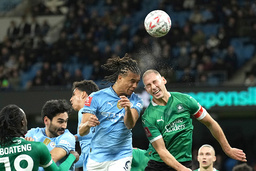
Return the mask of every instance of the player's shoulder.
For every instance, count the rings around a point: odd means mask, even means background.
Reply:
[[[131,98],[142,99],[139,95],[133,92],[131,95]]]
[[[178,92],[168,92],[172,95],[170,96],[179,97],[189,97],[189,95],[184,93]]]
[[[110,87],[108,87],[103,89],[102,89],[98,91],[94,92],[89,95],[91,97],[95,97],[95,98],[99,97],[103,98],[101,97],[105,94],[109,94],[110,92]]]
[[[183,101],[187,101],[188,100],[189,101],[194,100],[193,97],[185,93],[177,92],[170,92],[171,96],[176,99]]]
[[[43,128],[38,127],[34,128],[30,128],[32,129],[28,130],[28,133],[33,133],[34,134],[39,133],[43,133],[41,132],[45,129]]]
[[[153,113],[154,109],[154,105],[153,107],[152,102],[151,100],[148,106],[144,111],[142,117],[142,119],[146,119],[145,118],[150,116],[151,118],[152,116],[152,115],[154,112]]]
[[[35,141],[28,141],[22,138],[18,139],[20,140],[20,144],[25,145],[26,144],[27,145],[31,145],[31,148],[36,149],[36,148],[40,150],[42,148],[46,147],[44,143],[43,142]]]
[[[61,135],[57,137],[60,138],[64,138],[72,140],[75,140],[75,138],[73,134],[67,129],[65,129],[65,132]]]

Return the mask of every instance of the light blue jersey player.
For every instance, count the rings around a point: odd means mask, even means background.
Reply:
[[[81,154],[79,158],[79,161],[75,163],[76,168],[83,167],[83,171],[86,171],[86,166],[87,160],[88,162],[88,156],[90,152],[90,146],[92,137],[93,135],[91,130],[87,135],[83,136],[81,136],[78,134],[76,134],[76,135],[78,139],[76,140],[80,142],[79,143],[81,148]],[[77,132],[79,132],[79,125],[81,124],[82,114],[83,116],[82,111],[84,109],[80,109],[78,113],[78,125]],[[84,162],[85,160],[86,162]]]
[[[66,158],[70,151],[71,150],[75,150],[75,138],[73,134],[72,134],[66,129],[70,111],[71,111],[71,107],[69,103],[64,99],[59,99],[57,100],[50,100],[45,103],[42,109],[41,113],[45,128],[33,128],[26,133],[26,137],[31,137],[36,141],[42,142],[46,145],[50,152],[52,157],[53,161],[57,164],[61,163]],[[71,171],[75,170],[74,169],[73,165],[70,169],[70,171]]]
[[[91,132],[95,132],[93,137],[91,141],[91,148],[92,150],[89,158],[99,163],[107,161],[113,161],[132,156],[132,134],[131,129],[127,129],[124,123],[125,108],[122,108],[117,101],[121,99],[115,92],[111,86],[98,92],[91,94],[88,98],[88,100],[83,109],[83,113],[90,113],[96,115],[100,123],[99,125],[94,128],[91,128]],[[139,115],[142,109],[142,100],[137,95],[133,93],[129,98],[132,108],[136,109]]]
[[[65,150],[68,156],[69,153],[72,149],[74,152],[75,148],[75,140],[74,135],[69,132],[70,131],[66,129],[65,132],[57,137],[50,138],[46,136],[45,129],[46,128],[42,128],[36,127],[38,128],[33,128],[27,132],[26,136],[24,137],[31,137],[37,142],[43,142],[47,147],[49,151],[52,151],[53,148],[61,148]],[[66,157],[63,158],[57,162],[55,163],[58,165],[60,165],[64,160],[65,162]],[[70,169],[70,171],[74,171],[74,167],[73,165]],[[44,170],[40,166],[39,170],[42,171]]]
[[[97,85],[94,81],[90,80],[84,80],[80,81],[77,81],[73,83],[72,91],[72,95],[70,99],[71,104],[73,109],[78,112],[78,126],[77,131],[79,131],[79,125],[81,124],[82,116],[83,118],[82,110],[84,106],[86,99],[88,96],[90,94],[99,90],[98,86]],[[82,167],[83,169],[83,171],[87,171],[87,163],[88,157],[90,150],[90,144],[92,136],[92,134],[91,132],[88,134],[84,136],[80,136],[79,133],[77,132],[78,134],[75,135],[77,141],[79,141],[81,149],[81,153],[79,159],[79,160],[76,164],[75,162],[75,167],[78,168]]]
[[[131,130],[135,125],[139,117],[143,107],[142,99],[134,93],[134,91],[140,80],[140,71],[135,60],[131,59],[127,54],[123,58],[115,57],[109,58],[106,64],[102,65],[103,69],[108,70],[114,74],[105,77],[105,80],[111,83],[115,83],[112,86],[90,94],[87,98],[82,112],[83,114],[80,126],[79,127],[79,134],[83,136],[89,133],[90,129],[92,131],[93,135],[91,142],[91,148],[87,165],[87,171],[130,171],[132,159],[132,134]]]

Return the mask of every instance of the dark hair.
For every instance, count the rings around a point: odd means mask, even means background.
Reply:
[[[23,129],[22,121],[24,118],[25,113],[16,105],[12,104],[11,105],[5,106],[0,112],[0,145],[3,146],[13,143],[12,139],[15,137],[24,137],[25,131],[27,131]]]
[[[105,76],[104,79],[105,81],[113,83],[117,80],[119,74],[127,74],[128,71],[131,71],[132,73],[139,74],[141,73],[137,63],[136,60],[134,60],[128,56],[127,52],[123,58],[117,57],[113,57],[108,59],[106,64],[102,65],[102,68],[113,73],[112,75]]]
[[[71,105],[64,99],[59,99],[57,100],[50,100],[45,103],[41,111],[42,120],[46,115],[51,121],[56,115],[57,115],[61,113],[67,112],[69,114],[71,111]]]
[[[93,92],[98,91],[99,89],[95,82],[91,80],[82,80],[84,81],[74,82],[73,85],[72,92],[76,89],[80,90],[81,91],[85,91],[88,95],[92,93]]]

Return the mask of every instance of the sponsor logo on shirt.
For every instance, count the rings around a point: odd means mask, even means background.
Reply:
[[[148,128],[149,127],[145,127],[144,129],[147,137],[151,137],[152,135]]]
[[[184,129],[185,129],[185,125],[182,118],[179,118],[177,119],[171,123],[165,126],[165,130],[167,130],[164,132],[169,132],[178,131]]]
[[[90,106],[91,104],[92,98],[94,97],[89,96],[86,98],[85,105],[86,106]]]
[[[58,143],[60,144],[64,144],[70,147],[71,147],[70,143],[69,142],[65,140],[62,140]]]
[[[47,146],[51,141],[51,140],[47,138],[44,138],[46,139],[42,142]]]

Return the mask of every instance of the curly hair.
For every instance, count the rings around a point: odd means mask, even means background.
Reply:
[[[123,58],[117,57],[113,57],[108,59],[105,65],[104,63],[102,66],[103,69],[108,71],[114,74],[109,75],[104,77],[104,81],[110,82],[111,83],[115,83],[118,77],[118,75],[123,74],[123,75],[127,74],[128,71],[131,71],[132,73],[139,74],[141,73],[137,63],[136,60],[133,59],[129,57],[127,52]]]
[[[10,104],[2,109],[0,112],[0,145],[3,146],[13,143],[12,139],[15,137],[24,137],[24,135],[26,132],[27,131],[22,128],[23,126],[22,121],[24,118],[25,114],[22,109],[17,106],[18,105]]]
[[[99,89],[95,82],[91,80],[84,80],[82,81],[77,82],[79,81],[77,81],[73,83],[72,92],[76,89],[80,90],[81,91],[85,91],[88,95],[92,93],[93,92],[98,91]]]
[[[42,120],[46,115],[51,121],[56,115],[57,115],[61,113],[67,112],[69,114],[71,111],[71,105],[64,99],[59,99],[57,100],[50,100],[45,103],[41,111]]]

